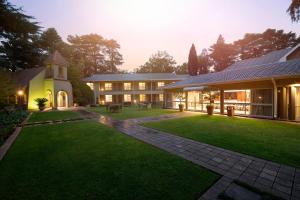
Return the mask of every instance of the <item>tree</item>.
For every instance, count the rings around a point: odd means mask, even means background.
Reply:
[[[299,43],[300,41],[300,37],[297,38],[296,34],[292,32],[285,33],[283,30],[269,29],[268,29],[262,33],[249,33],[245,34],[244,38],[236,41],[234,43],[235,48],[239,53],[239,59],[245,59],[257,57],[264,55],[272,51],[283,49],[288,47],[292,47]]]
[[[187,64],[185,61],[182,65],[178,65],[175,70],[176,74],[188,74],[188,69]]]
[[[73,97],[74,103],[78,103],[80,105],[85,105],[93,103],[93,100],[94,96],[92,91],[89,86],[88,86],[84,83],[83,83],[81,79],[83,78],[81,73],[80,70],[80,64],[78,63],[71,63],[69,67],[68,68],[68,76],[70,81],[72,85],[73,91]]]
[[[188,60],[188,71],[189,75],[193,76],[197,75],[198,67],[198,60],[196,50],[194,45],[193,43],[190,49]]]
[[[13,80],[11,76],[12,75],[11,72],[4,71],[0,69],[0,108],[11,103],[10,101],[10,97],[14,96],[16,92],[16,84]]]
[[[211,63],[209,58],[207,49],[204,48],[201,53],[198,57],[198,74],[204,74],[208,73],[209,69]]]
[[[105,56],[105,66],[107,71],[111,73],[117,73],[118,71],[117,65],[118,66],[122,64],[123,64],[123,58],[121,54],[119,53],[120,45],[115,40],[111,39],[105,41],[105,50],[104,48]]]
[[[214,68],[214,71],[218,72],[223,70],[233,63],[235,61],[236,53],[232,44],[226,44],[224,39],[222,35],[219,35],[219,36],[216,43],[211,46],[209,50],[211,52],[209,56],[212,60]]]
[[[158,52],[151,56],[148,61],[137,69],[136,70],[137,73],[170,73],[175,71],[175,68],[176,62],[173,58],[173,57],[169,55],[166,51],[158,51]]]
[[[38,32],[40,28],[36,22],[32,22],[33,17],[23,14],[23,12],[20,8],[16,8],[5,0],[0,0],[0,19],[1,23],[0,30],[0,39],[1,43],[0,48],[0,66],[7,69],[11,71],[15,71],[20,68],[21,69],[35,67],[40,65],[42,60],[40,54],[41,56],[41,50],[38,45]]]
[[[67,40],[71,43],[72,50],[72,57],[71,55],[73,61],[83,63],[81,70],[84,76],[89,76],[96,73],[115,73],[118,71],[117,66],[122,64],[122,56],[119,52],[120,45],[114,40],[105,40],[101,35],[95,34],[87,34],[89,35],[75,36],[68,36]]]
[[[294,22],[298,22],[300,19],[300,0],[292,0],[292,1],[288,9],[287,10],[287,11],[291,17],[291,20]]]

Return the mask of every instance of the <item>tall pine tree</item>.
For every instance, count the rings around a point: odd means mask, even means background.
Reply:
[[[195,46],[193,43],[190,49],[188,60],[188,71],[189,75],[194,76],[198,75],[197,74],[198,68],[198,60],[196,51]]]

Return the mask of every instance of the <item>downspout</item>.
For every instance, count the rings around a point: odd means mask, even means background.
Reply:
[[[272,80],[273,86],[273,117],[275,120],[278,116],[278,112],[277,109],[278,105],[277,107],[278,101],[277,87],[276,80],[275,82],[274,78],[270,79]]]

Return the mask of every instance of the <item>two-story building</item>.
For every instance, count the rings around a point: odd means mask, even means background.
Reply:
[[[47,107],[56,108],[62,108],[71,107],[73,103],[72,85],[68,80],[67,74],[67,70],[68,62],[62,57],[60,53],[56,51],[47,58],[45,62],[45,66],[43,67],[34,68],[22,70],[14,74],[14,78],[18,88],[17,95],[16,93],[18,103],[27,105],[28,109],[38,109],[37,103],[35,101],[36,98],[47,98]]]
[[[163,92],[161,88],[166,85],[182,80],[188,76],[186,75],[177,75],[174,73],[129,73],[125,74],[96,74],[86,78],[83,81],[94,91],[95,103],[103,105],[111,103],[117,103],[130,104],[143,102],[147,103],[151,103],[155,104],[160,102],[162,103],[164,98],[163,96]]]

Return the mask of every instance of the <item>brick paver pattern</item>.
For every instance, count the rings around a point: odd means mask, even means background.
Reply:
[[[228,150],[192,140],[184,138],[164,132],[141,126],[137,123],[158,120],[169,119],[173,117],[169,114],[167,117],[163,116],[153,117],[136,120],[114,120],[108,117],[102,116],[99,117],[99,122],[114,128],[128,135],[155,146],[166,151],[176,155],[215,172],[223,176],[220,180],[209,189],[200,199],[205,200],[217,199],[217,196],[228,187],[233,180],[237,180],[255,187],[263,191],[271,193],[284,199],[293,200],[300,200],[300,169],[268,161]],[[82,111],[81,114],[87,114],[86,111]],[[178,115],[174,115],[174,117],[178,117]]]

